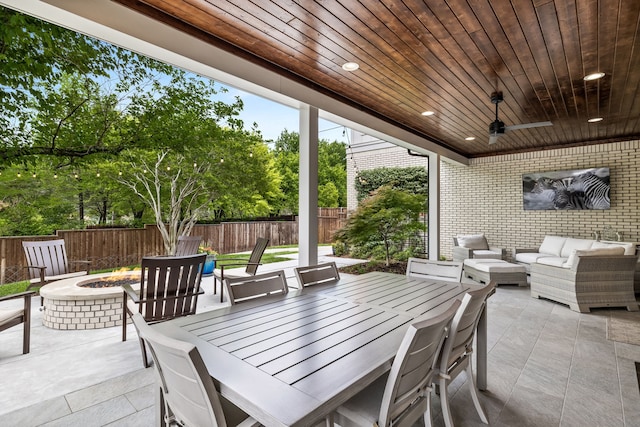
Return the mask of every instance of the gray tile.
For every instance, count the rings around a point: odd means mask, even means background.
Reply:
[[[135,408],[139,411],[155,405],[155,386],[156,388],[155,382],[145,386],[129,392],[125,394],[127,398]]]
[[[153,368],[141,369],[117,377],[82,389],[68,394],[66,396],[67,401],[74,412],[138,389],[142,386],[148,385],[155,382]]]
[[[43,401],[31,406],[14,411],[0,416],[0,426],[11,426],[30,427],[39,425],[69,415],[71,411],[65,398],[61,396],[56,398]]]
[[[569,383],[562,413],[562,418],[561,427],[573,427],[594,426],[611,427],[624,425],[620,395],[619,391],[613,394],[607,391],[601,389],[600,385],[596,380],[587,386],[573,382]]]
[[[44,427],[57,427],[80,426],[87,427],[98,426],[102,426],[123,418],[136,412],[135,409],[124,396],[119,396],[115,398],[87,408],[42,425]]]
[[[105,427],[156,427],[155,418],[156,414],[153,406],[145,409],[124,417],[117,420],[111,423],[103,425]]]
[[[555,426],[559,425],[563,402],[563,398],[549,395],[540,391],[517,385],[513,391],[498,419],[501,425],[525,427],[538,427]]]

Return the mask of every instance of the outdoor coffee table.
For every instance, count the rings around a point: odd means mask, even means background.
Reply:
[[[478,282],[487,284],[491,281],[495,281],[497,285],[506,284],[512,284],[520,286],[527,286],[526,266],[519,264],[514,264],[503,260],[489,259],[466,259],[464,262],[464,267],[463,276]]]

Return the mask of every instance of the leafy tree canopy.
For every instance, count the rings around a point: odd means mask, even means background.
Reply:
[[[393,188],[403,190],[413,194],[428,196],[428,174],[426,168],[417,166],[419,167],[408,167],[402,168],[398,167],[390,168],[385,167],[359,171],[356,177],[355,184],[358,200],[360,201],[367,197],[383,185],[389,185]]]

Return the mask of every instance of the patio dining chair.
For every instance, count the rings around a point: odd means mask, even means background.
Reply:
[[[334,283],[340,280],[339,272],[335,262],[326,263],[302,267],[298,267],[294,269],[300,287],[304,287],[313,285],[329,283]]]
[[[462,280],[463,262],[449,261],[440,261],[417,258],[409,258],[407,265],[406,276],[423,279],[429,279],[445,281],[459,282]]]
[[[174,256],[181,256],[197,254],[199,249],[200,244],[202,240],[202,236],[179,236],[176,247]]]
[[[388,375],[381,377],[337,409],[327,424],[337,423],[342,427],[358,426],[403,427],[410,427],[423,416],[425,426],[431,426],[431,388],[437,369],[436,362],[452,319],[461,305],[460,301],[456,299],[445,312],[437,316],[411,323],[400,345]]]
[[[495,291],[496,283],[492,282],[480,289],[469,292],[464,296],[463,301],[451,324],[451,330],[446,339],[438,363],[437,381],[439,386],[441,404],[443,417],[446,427],[453,427],[453,421],[449,403],[448,386],[461,372],[465,370],[473,403],[482,422],[488,425],[488,418],[480,403],[471,361],[476,330],[482,311],[486,304],[486,299]]]
[[[264,296],[275,294],[288,294],[288,288],[284,270],[280,270],[247,277],[229,277],[225,278],[225,285],[228,291],[230,303],[233,305],[240,302]]]
[[[214,295],[217,290],[217,281],[220,280],[221,285],[220,298],[220,302],[223,302],[223,294],[225,277],[235,278],[236,277],[247,277],[255,275],[260,264],[260,261],[269,243],[269,239],[263,238],[258,238],[248,260],[240,259],[230,259],[218,260],[216,263],[216,270],[214,270]],[[241,266],[246,266],[245,271],[243,272],[235,272],[231,275],[225,273],[225,268],[230,268],[239,267]]]
[[[205,253],[178,257],[143,257],[141,264],[140,290],[138,294],[129,284],[123,284],[122,342],[127,340],[127,316],[137,312],[141,314],[146,322],[155,323],[191,314],[195,314],[198,296],[204,292],[200,287],[203,267],[206,257]],[[143,362],[145,367],[150,367],[144,343],[141,338],[140,340]]]
[[[30,349],[30,329],[31,307],[31,297],[35,294],[34,290],[2,297],[0,297],[0,302],[21,298],[24,300],[24,304],[22,308],[14,309],[5,308],[0,310],[0,331],[6,330],[16,325],[23,324],[23,354],[29,353]]]
[[[256,421],[220,395],[216,389],[214,382],[207,369],[198,350],[193,344],[168,337],[150,327],[139,313],[135,313],[131,318],[140,336],[147,344],[153,359],[158,381],[159,391],[157,402],[159,414],[159,421],[168,426],[174,425],[183,426],[232,426],[247,427],[260,425]]]
[[[22,243],[27,263],[26,267],[28,271],[30,283],[27,288],[28,290],[34,287],[41,287],[54,281],[77,276],[87,275],[90,270],[90,261],[83,260],[73,261],[68,261],[64,238],[55,240],[37,241],[23,241]],[[81,271],[76,271],[75,265],[80,265],[83,267]]]

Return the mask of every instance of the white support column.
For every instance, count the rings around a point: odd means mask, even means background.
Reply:
[[[428,217],[428,233],[429,247],[428,251],[429,259],[438,261],[440,253],[440,247],[439,243],[440,239],[439,221],[440,215],[440,154],[430,154],[428,166],[429,194],[428,204],[429,208]]]
[[[304,104],[300,109],[299,181],[299,266],[313,265],[318,263],[318,108]]]

